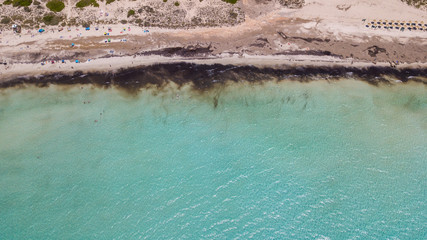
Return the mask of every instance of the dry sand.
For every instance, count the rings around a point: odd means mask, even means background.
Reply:
[[[287,9],[272,1],[260,3],[256,0],[244,0],[239,3],[246,16],[245,22],[235,26],[187,29],[144,28],[131,25],[100,25],[97,32],[92,25],[91,31],[86,31],[81,27],[75,27],[58,32],[58,28],[47,28],[45,32],[40,34],[34,30],[17,35],[5,30],[0,36],[0,60],[8,64],[0,66],[0,81],[5,81],[20,76],[59,73],[102,71],[113,71],[124,68],[150,64],[182,61],[211,64],[215,63],[265,66],[298,65],[339,65],[364,67],[373,65],[401,67],[427,68],[427,31],[406,31],[365,28],[366,21],[408,21],[427,22],[427,12],[406,5],[398,0],[379,0],[374,2],[366,0],[306,0],[305,6],[300,9]],[[52,64],[51,60],[66,60],[66,64],[58,63]],[[109,36],[103,36],[109,27],[113,28]],[[111,43],[104,43],[110,37]],[[77,59],[82,63],[75,63]],[[40,64],[49,61],[44,65]]]

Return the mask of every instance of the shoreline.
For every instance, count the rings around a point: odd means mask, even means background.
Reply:
[[[217,64],[226,65],[230,65],[238,67],[251,66],[259,68],[283,69],[302,68],[342,68],[355,69],[380,68],[389,69],[390,73],[394,69],[398,70],[407,69],[414,69],[422,72],[427,70],[427,63],[404,63],[397,65],[393,65],[389,62],[380,62],[374,63],[366,61],[357,61],[353,59],[343,59],[334,56],[304,55],[299,54],[295,55],[237,55],[223,54],[223,56],[183,57],[176,56],[172,57],[168,57],[157,55],[140,55],[100,58],[77,63],[70,61],[63,63],[59,60],[53,64],[50,61],[45,65],[33,63],[17,63],[6,65],[0,65],[0,82],[1,86],[7,85],[7,82],[12,82],[17,79],[36,78],[43,76],[61,75],[72,76],[76,73],[89,74],[99,74],[120,73],[120,72],[162,64],[174,64],[183,63],[201,65],[213,65]]]
[[[127,68],[118,68],[106,70],[102,68],[89,68],[88,72],[81,68],[74,69],[64,72],[54,72],[21,76],[5,81],[0,81],[0,89],[26,85],[31,84],[40,87],[45,87],[51,84],[64,85],[91,84],[95,86],[108,88],[112,86],[120,88],[132,93],[137,93],[141,88],[155,87],[160,88],[172,82],[180,86],[190,83],[195,90],[204,91],[228,82],[239,82],[260,83],[268,81],[290,81],[309,82],[319,80],[329,80],[334,81],[343,78],[349,78],[363,81],[376,86],[382,83],[390,84],[410,82],[419,82],[427,85],[427,66],[419,67],[407,64],[394,68],[389,66],[385,63],[375,65],[366,63],[356,63],[352,65],[347,63],[333,64],[326,62],[314,62],[310,65],[305,63],[283,64],[283,59],[279,60],[271,58],[267,61],[254,58],[250,61],[246,58],[241,58],[241,62],[233,58],[201,59],[185,59],[176,58],[172,60],[168,58],[162,58],[155,62],[149,62],[146,58],[147,64],[131,66]],[[86,64],[82,62],[80,66]]]

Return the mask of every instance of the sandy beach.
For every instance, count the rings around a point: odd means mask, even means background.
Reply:
[[[12,29],[3,29],[0,36],[0,81],[6,81],[19,77],[53,74],[71,74],[76,71],[87,72],[114,71],[159,63],[169,63],[184,62],[202,64],[216,64],[251,65],[263,67],[322,66],[344,66],[355,67],[384,66],[392,68],[427,68],[427,32],[423,26],[427,21],[427,12],[407,5],[399,0],[364,1],[348,0],[343,1],[333,0],[327,2],[316,0],[307,0],[302,8],[298,9],[285,8],[274,1],[258,1],[244,0],[235,4],[245,12],[245,21],[233,26],[203,27],[176,29],[140,26],[133,24],[100,24],[92,25],[89,31],[82,27],[65,27],[60,31],[60,27],[45,27],[43,33],[39,33],[37,29],[23,29],[20,34],[13,33]],[[390,23],[411,23],[422,26],[422,30],[384,29]],[[372,28],[378,21],[383,28]]]

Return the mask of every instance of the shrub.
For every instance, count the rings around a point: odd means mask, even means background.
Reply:
[[[22,7],[29,6],[32,4],[32,0],[13,0],[13,6],[17,7],[21,7],[22,5]]]
[[[62,17],[57,16],[52,14],[47,14],[43,17],[42,21],[47,25],[57,25],[62,21]]]
[[[13,1],[11,0],[7,0],[2,3],[5,5],[9,5],[13,3]]]
[[[135,11],[133,10],[129,10],[127,14],[127,16],[128,18],[133,15],[135,15]]]
[[[122,24],[126,24],[127,22],[127,20],[122,20],[120,21]]]
[[[164,0],[162,1],[166,3],[167,1],[168,0]]]
[[[115,1],[116,0],[107,0],[106,3],[107,4],[109,4]]]
[[[427,1],[423,0],[402,0],[402,1],[407,3],[408,4],[416,7],[419,8],[423,6],[426,6],[427,2]]]
[[[60,0],[53,0],[49,1],[46,5],[46,7],[50,9],[51,11],[55,12],[59,12],[63,10],[65,6],[65,4]]]
[[[174,4],[175,6],[179,6],[181,4],[179,2],[175,2]]]
[[[3,24],[9,24],[11,22],[11,18],[10,18],[6,16],[5,16],[1,19],[0,23]]]
[[[27,6],[25,6],[24,9],[25,12],[31,12],[31,9]]]
[[[238,0],[221,0],[228,3],[233,4],[237,3]]]
[[[39,1],[35,0],[34,2],[33,0],[33,5],[36,5],[37,6],[41,4]]]
[[[97,0],[79,0],[81,1],[77,2],[76,7],[81,8],[87,7],[87,6],[91,5],[95,7],[99,7],[99,4],[95,1]]]

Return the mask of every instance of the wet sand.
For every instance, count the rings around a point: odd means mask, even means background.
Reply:
[[[320,80],[336,81],[342,78],[351,78],[367,82],[373,85],[377,85],[381,83],[386,83],[391,84],[403,82],[419,82],[427,84],[427,68],[404,68],[400,69],[384,66],[369,67],[323,66],[294,67],[290,66],[282,66],[281,68],[261,67],[245,65],[239,66],[233,65],[211,64],[198,64],[182,62],[174,63],[157,64],[141,67],[129,68],[118,71],[84,73],[80,71],[74,71],[72,75],[56,74],[18,78],[0,83],[0,88],[6,88],[33,84],[39,87],[45,87],[51,84],[60,85],[91,84],[100,87],[108,88],[113,86],[125,90],[130,93],[137,93],[143,88],[155,87],[160,88],[172,82],[179,86],[182,86],[190,83],[194,90],[205,91],[210,89],[216,86],[230,82],[242,82],[261,83],[265,81],[293,81],[306,82]]]

